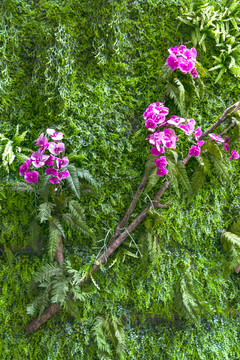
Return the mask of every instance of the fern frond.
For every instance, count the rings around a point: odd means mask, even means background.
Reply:
[[[95,338],[100,355],[107,359],[111,359],[113,355],[111,347],[112,349],[113,347],[118,355],[123,355],[126,346],[126,342],[124,330],[121,322],[113,317],[105,318],[101,316],[96,317],[94,325],[92,330]]]
[[[19,182],[12,185],[12,187],[13,191],[20,192],[25,192],[25,191],[30,193],[35,192],[36,194],[36,192],[33,186],[27,183],[23,182]]]
[[[89,172],[89,171],[84,169],[76,168],[78,177],[82,180],[84,180],[89,184],[95,189],[98,189],[98,185],[94,178],[92,176]]]
[[[62,220],[72,229],[81,233],[85,235],[91,236],[93,239],[94,235],[92,231],[87,225],[84,219],[83,221],[80,217],[76,218],[74,216],[72,213],[64,213],[62,216]]]
[[[30,235],[30,241],[32,246],[35,251],[38,251],[38,243],[37,241],[39,237],[40,233],[40,227],[37,220],[35,219],[30,223],[28,231]]]
[[[171,162],[168,158],[168,167],[169,175],[171,179],[171,183],[177,195],[178,197],[179,195],[179,190],[177,174],[176,169],[175,163],[172,160]]]
[[[51,225],[52,226],[56,228],[63,237],[65,237],[65,233],[63,227],[60,222],[58,218],[54,217],[52,217],[49,221],[49,222]]]
[[[206,180],[206,177],[204,171],[204,166],[203,166],[200,164],[196,169],[191,179],[191,190],[187,195],[188,200],[202,188]]]
[[[46,203],[47,201],[48,203],[48,196],[52,185],[49,181],[50,175],[44,174],[45,175],[41,176],[39,183],[39,192],[42,197]]]
[[[74,165],[68,165],[69,177],[66,178],[66,181],[70,188],[73,194],[79,199],[80,199],[80,185],[78,175],[78,171]]]
[[[240,236],[237,235],[231,232],[224,232],[223,236],[222,237],[222,241],[224,252],[225,250],[228,255],[228,260],[225,266],[224,273],[227,274],[235,270],[240,264]]]
[[[50,226],[49,231],[48,248],[48,253],[51,261],[53,260],[56,253],[57,248],[59,243],[61,234],[59,230],[54,226],[51,223]]]
[[[39,219],[40,223],[45,222],[43,221],[48,221],[52,216],[52,212],[55,207],[55,204],[49,202],[45,202],[39,205],[38,212],[37,219]]]
[[[172,184],[177,194],[179,194],[179,184],[181,184],[189,193],[191,190],[191,185],[188,177],[187,172],[185,167],[181,165],[181,162],[174,162],[168,158],[168,167],[171,178]]]
[[[240,218],[236,220],[232,225],[230,229],[230,233],[231,232],[240,237]]]
[[[156,185],[160,178],[157,174],[156,171],[156,166],[155,166],[150,173],[144,192],[147,193]]]
[[[174,301],[177,312],[191,323],[198,323],[202,315],[207,316],[212,315],[208,305],[204,301],[200,300],[195,291],[193,286],[192,277],[188,270],[179,280],[176,287],[175,297]]]
[[[63,268],[58,265],[60,264],[55,262],[50,264],[48,263],[44,265],[37,271],[33,274],[31,282],[31,285],[34,286],[38,285],[45,282],[49,282],[52,278],[55,278],[60,279],[63,275]]]
[[[60,280],[62,281],[54,281],[52,285],[51,294],[51,303],[53,303],[60,302],[62,306],[66,300],[67,296],[68,298],[69,286],[69,282],[67,278],[63,279]]]
[[[212,141],[208,141],[205,148],[203,148],[208,150],[207,154],[211,162],[214,166],[215,168],[216,174],[222,177],[223,178],[227,178],[229,175],[229,168],[228,164],[224,158],[221,151],[216,143]]]

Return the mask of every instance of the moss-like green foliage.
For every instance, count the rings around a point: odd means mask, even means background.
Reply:
[[[0,15],[1,30],[0,75],[0,142],[1,156],[9,168],[0,166],[0,279],[1,283],[0,332],[0,351],[2,359],[80,359],[85,360],[113,358],[134,359],[237,359],[239,352],[239,283],[237,274],[225,275],[226,255],[221,243],[221,233],[224,228],[239,236],[231,226],[239,216],[239,161],[227,162],[228,153],[222,155],[217,144],[207,141],[202,148],[201,157],[190,160],[184,169],[179,162],[188,154],[191,141],[179,133],[178,150],[169,154],[169,178],[173,182],[161,200],[169,209],[149,209],[145,222],[139,226],[106,263],[80,289],[77,285],[106,248],[118,222],[124,214],[144,173],[149,175],[148,183],[130,221],[140,213],[165,180],[155,175],[155,166],[149,158],[149,149],[142,114],[151,102],[162,100],[167,84],[169,88],[166,102],[171,114],[182,114],[195,119],[198,126],[205,130],[216,121],[225,109],[240,99],[240,86],[236,80],[239,50],[233,50],[237,41],[236,24],[239,28],[239,5],[237,1],[210,1],[208,5],[201,1],[189,1],[192,20],[191,24],[179,20],[187,17],[186,1],[141,0],[130,1],[108,0],[91,1],[29,0],[2,0]],[[65,133],[66,153],[79,170],[72,169],[68,184],[79,201],[68,199],[68,212],[59,217],[54,213],[51,225],[52,246],[48,249],[49,228],[48,221],[54,209],[48,206],[50,193],[45,192],[44,204],[39,209],[39,199],[27,184],[23,183],[18,174],[20,156],[34,150],[34,140],[48,128],[54,128]],[[203,83],[193,83],[174,73],[164,78],[164,67],[169,48],[182,42],[190,48],[196,44],[198,52],[198,70]],[[37,305],[45,305],[59,300],[65,308],[59,312],[34,334],[26,336],[25,327],[33,317],[25,311],[33,313]],[[48,250],[53,258],[59,233],[63,236],[65,264],[62,268],[49,263]],[[229,144],[237,149],[239,145],[239,113],[234,113],[226,122],[236,121],[236,126],[229,131]],[[226,24],[220,29],[217,42],[209,32],[217,21]],[[230,19],[220,19],[220,10],[226,5]],[[35,287],[28,287],[35,273]],[[88,227],[94,231],[95,239],[88,234]],[[92,196],[87,196],[97,184],[97,190]],[[46,299],[38,297],[40,287]],[[42,220],[40,224],[32,221],[37,216]],[[194,14],[198,10],[201,23]],[[225,124],[219,128],[219,133],[224,130]],[[76,302],[69,298],[74,293]],[[18,125],[19,134],[14,137]],[[216,61],[222,66],[216,68]]]

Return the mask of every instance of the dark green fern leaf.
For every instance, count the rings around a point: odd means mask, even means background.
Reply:
[[[198,297],[193,286],[192,276],[188,270],[179,280],[176,287],[175,298],[174,300],[176,309],[179,314],[191,323],[199,323],[201,316],[208,317],[212,315],[212,312],[207,304]]]
[[[226,275],[234,271],[240,264],[240,236],[237,235],[231,232],[224,232],[223,236],[222,237],[222,242],[224,251],[226,252],[228,256],[228,260],[226,263],[224,271],[225,275]]]
[[[74,165],[68,165],[69,177],[66,178],[66,181],[70,188],[73,194],[79,199],[80,199],[80,186],[78,174],[78,171]]]

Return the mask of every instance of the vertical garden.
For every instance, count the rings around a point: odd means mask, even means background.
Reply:
[[[206,1],[174,0],[88,0],[0,0],[0,303],[0,351],[2,359],[90,360],[95,359],[177,359],[238,359],[240,332],[239,308],[240,222],[240,163],[238,158],[240,150],[240,3],[236,0]]]

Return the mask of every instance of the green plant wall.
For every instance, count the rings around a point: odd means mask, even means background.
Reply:
[[[12,191],[12,184],[21,181],[18,175],[20,162],[15,158],[8,174],[1,165],[0,224],[1,337],[0,348],[3,359],[117,359],[236,359],[239,351],[239,282],[237,274],[224,275],[223,270],[227,255],[223,250],[220,239],[223,228],[228,229],[239,215],[239,162],[232,162],[226,172],[225,178],[217,175],[207,177],[204,187],[189,200],[181,185],[178,196],[171,186],[161,200],[170,207],[149,215],[144,223],[127,240],[83,288],[90,295],[85,302],[78,301],[71,314],[62,309],[35,333],[27,336],[24,329],[32,318],[25,310],[36,294],[28,290],[32,274],[41,266],[48,262],[47,251],[44,246],[48,232],[47,226],[43,230],[42,251],[39,255],[31,246],[28,230],[36,199],[32,194],[19,194]],[[99,185],[98,196],[86,196],[81,200],[86,212],[88,225],[94,230],[95,240],[69,230],[64,246],[64,254],[76,270],[90,261],[106,246],[119,221],[124,214],[142,178],[149,151],[142,114],[151,102],[160,101],[165,93],[160,75],[170,47],[182,43],[192,47],[191,33],[186,23],[180,26],[177,18],[182,13],[180,1],[131,1],[101,0],[97,1],[1,0],[0,31],[0,132],[11,140],[18,124],[20,133],[27,131],[23,144],[27,155],[36,150],[35,139],[49,127],[63,132],[66,140],[66,154],[78,167],[89,170]],[[214,72],[203,78],[205,92],[201,99],[195,99],[188,112],[204,130],[217,120],[225,109],[240,99],[239,80],[230,72],[224,73],[216,86]],[[115,345],[121,343],[114,332],[96,330],[98,316],[111,323],[116,318],[119,329],[125,328],[125,349],[120,356]],[[206,70],[214,66],[214,55],[218,51],[211,37],[205,37],[206,53],[198,46],[198,60]],[[162,183],[161,178],[155,186],[144,193],[132,217],[139,214]],[[169,97],[165,103],[174,114],[179,110]],[[197,167],[193,158],[186,168],[190,174]],[[186,156],[189,143],[182,139],[181,152]]]

